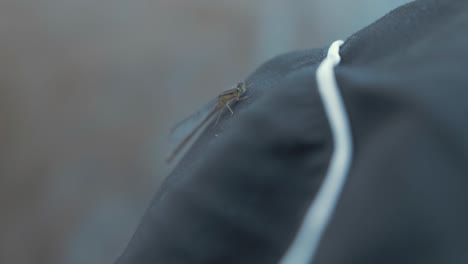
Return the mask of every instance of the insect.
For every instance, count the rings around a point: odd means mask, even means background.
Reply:
[[[167,158],[166,160],[169,164],[187,144],[214,116],[217,112],[216,123],[217,124],[226,107],[230,112],[232,116],[234,113],[231,106],[238,101],[248,97],[243,96],[248,88],[245,82],[239,82],[236,86],[223,92],[201,109],[180,122],[172,129],[171,136],[175,138],[182,138],[181,140]]]

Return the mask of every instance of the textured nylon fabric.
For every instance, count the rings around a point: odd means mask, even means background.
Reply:
[[[341,49],[342,62],[334,71],[349,116],[354,142],[354,156],[349,175],[334,213],[322,238],[314,259],[314,264],[369,263],[468,263],[468,79],[468,3],[463,0],[425,0],[414,2],[399,8],[347,39]],[[328,167],[333,145],[329,125],[318,92],[314,74],[328,47],[321,49],[294,52],[277,57],[263,65],[245,80],[252,85],[246,93],[249,97],[234,106],[235,115],[225,114],[218,124],[208,128],[172,172],[156,195],[133,238],[117,263],[121,264],[178,263],[277,263],[291,244],[307,209],[318,190]]]

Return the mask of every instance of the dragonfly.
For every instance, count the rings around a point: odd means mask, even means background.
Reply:
[[[231,106],[240,100],[247,98],[245,95],[248,87],[245,82],[240,82],[235,86],[228,90],[224,91],[198,111],[178,123],[171,131],[171,138],[177,139],[181,140],[179,142],[167,158],[166,162],[171,163],[198,132],[207,125],[208,121],[212,120],[216,113],[217,115],[215,124],[217,124],[225,109],[228,109],[233,116],[234,112],[231,107]]]

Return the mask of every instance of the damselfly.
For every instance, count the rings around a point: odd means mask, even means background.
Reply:
[[[212,120],[217,112],[216,124],[226,108],[231,112],[231,116],[234,113],[231,106],[238,101],[246,98],[244,95],[247,89],[245,82],[239,82],[236,86],[223,92],[201,109],[190,116],[183,120],[174,127],[171,133],[171,138],[180,140],[174,149],[168,157],[166,162],[171,162],[199,131],[207,125],[208,121]]]

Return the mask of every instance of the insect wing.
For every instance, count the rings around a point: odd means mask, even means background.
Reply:
[[[172,128],[170,135],[170,139],[172,143],[177,144],[184,139],[205,120],[217,105],[218,100],[219,99],[215,98],[197,111],[195,112],[178,123]]]

